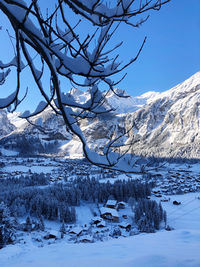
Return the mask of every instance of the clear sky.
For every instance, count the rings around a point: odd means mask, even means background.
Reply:
[[[135,28],[125,25],[121,27],[111,42],[116,43],[123,39],[124,43],[119,49],[120,58],[125,62],[136,55],[137,51],[145,36],[147,36],[147,41],[143,50],[137,62],[130,66],[127,70],[128,76],[117,86],[126,90],[130,95],[134,96],[139,95],[148,91],[163,91],[167,90],[188,78],[192,75],[200,70],[200,0],[171,0],[171,2],[163,6],[161,10],[152,12],[148,21],[139,28]],[[0,60],[4,60],[9,57],[13,57],[12,46],[7,35],[3,31],[7,26],[5,18],[0,12],[0,24],[4,26],[0,33]],[[20,110],[31,109],[35,106],[39,98],[39,94],[35,92],[32,79],[27,74],[26,79],[22,82],[23,87],[29,86],[29,97],[21,106]],[[0,91],[0,97],[5,96],[7,92],[12,92],[15,88],[15,79],[11,78]],[[41,0],[43,7],[48,2]],[[71,85],[67,85],[66,88],[71,89]],[[79,30],[87,31],[86,28]]]
[[[142,27],[132,33],[127,28],[123,33],[126,39],[126,43],[124,51],[126,57],[132,54],[132,49],[133,43],[138,43],[138,39],[142,39],[146,34],[147,38],[147,42],[137,62],[128,69],[128,75],[125,80],[121,82],[120,86],[128,91],[132,95],[138,95],[150,90],[159,91],[163,91],[167,90],[188,78],[192,75],[200,70],[200,0],[172,0],[171,2],[162,7],[160,11],[152,13],[150,18]]]

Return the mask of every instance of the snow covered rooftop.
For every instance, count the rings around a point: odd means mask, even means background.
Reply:
[[[76,227],[72,229],[69,231],[69,233],[78,235],[84,230],[80,227]]]
[[[115,200],[108,200],[106,204],[106,206],[115,206],[117,203],[117,201]]]
[[[98,223],[97,226],[98,227],[105,227],[106,225],[105,221],[102,221]]]
[[[132,225],[128,222],[122,221],[124,222],[119,223],[119,226],[122,228],[126,228],[131,226]]]
[[[102,220],[102,218],[98,216],[96,216],[92,218],[92,221],[95,222],[101,222]]]
[[[92,242],[93,240],[92,236],[88,235],[83,235],[85,236],[81,236],[79,239],[80,242],[84,242],[84,241],[88,242]]]
[[[102,207],[100,210],[100,211],[102,215],[105,214],[109,214],[113,216],[114,217],[119,217],[119,216],[118,212],[114,209],[109,208],[105,207]]]

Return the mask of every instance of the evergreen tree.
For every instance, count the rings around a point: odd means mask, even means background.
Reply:
[[[135,221],[138,226],[138,229],[142,232],[154,232],[155,230],[159,230],[161,221],[163,221],[165,216],[166,212],[164,212],[162,208],[161,203],[158,205],[156,201],[148,200],[144,199],[140,199],[135,209]]]
[[[66,230],[64,222],[63,221],[60,228],[61,238],[63,238],[66,233]]]
[[[10,216],[10,212],[7,206],[2,202],[0,204],[0,248],[2,248],[7,244],[13,243],[15,239],[15,227],[13,218]]]
[[[39,228],[42,232],[43,230],[44,232],[45,228],[43,217],[41,214],[39,217]]]
[[[25,226],[25,231],[30,232],[32,231],[32,223],[30,217],[31,216],[27,216]]]
[[[74,207],[72,207],[71,210],[71,222],[76,222],[76,211]]]

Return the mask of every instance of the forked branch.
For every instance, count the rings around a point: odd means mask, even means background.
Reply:
[[[80,119],[93,119],[104,113],[113,111],[112,108],[107,108],[105,104],[107,93],[102,93],[99,89],[99,84],[103,84],[107,86],[108,92],[111,90],[115,93],[114,87],[127,75],[122,73],[122,78],[117,81],[112,80],[114,75],[123,72],[126,68],[137,60],[146,42],[146,36],[135,57],[128,62],[122,65],[119,58],[119,54],[114,54],[118,47],[122,45],[121,41],[111,47],[107,47],[109,43],[116,31],[120,29],[119,25],[123,23],[131,25],[133,28],[139,26],[145,22],[149,17],[148,11],[161,9],[159,8],[171,0],[115,0],[111,1],[105,0],[57,0],[52,12],[45,15],[37,0],[32,0],[28,1],[29,4],[22,0],[0,0],[0,9],[7,17],[11,24],[15,34],[15,53],[13,60],[7,63],[0,62],[0,85],[4,85],[11,69],[15,68],[16,74],[16,90],[5,99],[0,99],[0,108],[9,108],[13,103],[15,109],[21,102],[18,97],[21,90],[21,81],[24,68],[29,69],[35,83],[35,87],[41,94],[43,101],[39,101],[37,108],[33,113],[26,111],[20,116],[28,120],[33,116],[37,115],[49,106],[53,109],[55,113],[62,116],[67,127],[74,135],[78,136],[82,143],[85,156],[90,162],[101,167],[116,169],[128,172],[139,172],[140,170],[130,164],[130,160],[133,155],[128,154],[132,143],[127,144],[123,143],[125,139],[124,135],[129,134],[129,129],[125,134],[115,135],[113,131],[103,153],[98,153],[89,149],[86,139],[81,129],[80,124]],[[66,88],[62,88],[60,80],[61,78],[70,82],[74,85],[83,87],[88,89],[90,93],[90,97],[83,103],[74,98]],[[79,26],[86,21],[90,26],[84,37],[79,32]],[[70,22],[68,14],[73,11],[77,16],[77,22]],[[48,70],[49,76],[49,87],[43,84],[46,69]],[[118,94],[119,97],[127,97],[122,94]],[[35,54],[39,56],[35,60]],[[125,150],[120,148],[125,146]],[[50,88],[50,95],[48,89]]]

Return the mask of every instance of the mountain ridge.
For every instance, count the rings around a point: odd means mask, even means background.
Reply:
[[[100,116],[93,120],[82,120],[81,127],[91,148],[95,150],[102,148],[107,141],[109,136],[115,127],[120,134],[129,129],[132,124],[132,130],[129,135],[128,144],[133,139],[133,144],[131,149],[132,153],[138,155],[146,157],[152,156],[160,158],[185,158],[200,158],[200,149],[198,148],[200,141],[200,126],[199,122],[200,94],[200,72],[198,72],[191,77],[167,91],[161,93],[157,92],[148,92],[140,96],[124,98],[118,97],[112,92],[108,92],[106,100],[106,104],[115,110],[108,116]],[[37,144],[36,153],[46,152],[45,146],[55,153],[65,156],[82,156],[82,149],[77,137],[73,137],[70,133],[66,132],[66,127],[61,117],[57,116],[49,109],[34,118],[34,122],[40,121],[46,130],[46,132],[41,133],[37,127],[24,123],[22,124],[15,116],[7,115],[10,120],[10,124],[15,125],[14,129],[0,140],[0,146],[20,150],[11,144],[14,143],[17,147],[17,138],[32,138]],[[74,88],[71,93],[76,100],[83,102],[87,101],[90,93]],[[122,94],[122,90],[116,89],[118,93]]]
[[[182,157],[186,156],[190,158],[200,158],[200,152],[198,146],[199,146],[200,138],[199,112],[200,102],[200,72],[198,72],[182,83],[165,92],[161,93],[159,97],[155,99],[149,104],[129,116],[128,121],[136,126],[133,130],[131,138],[138,139],[137,145],[133,146],[135,153],[145,156],[168,157]]]

